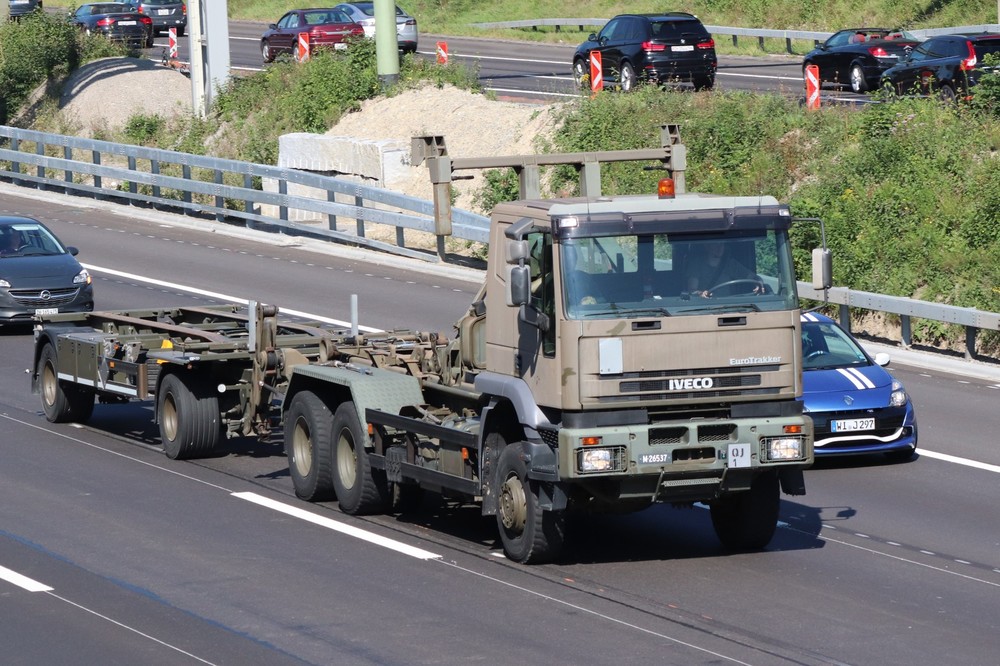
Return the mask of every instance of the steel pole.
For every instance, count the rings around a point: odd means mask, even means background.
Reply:
[[[384,87],[394,84],[398,81],[399,71],[399,62],[395,5],[394,0],[374,0],[375,18],[375,31],[377,70],[380,84]]]

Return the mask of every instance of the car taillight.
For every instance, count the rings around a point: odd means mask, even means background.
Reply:
[[[697,49],[714,49],[715,46],[714,39],[711,38],[706,41],[699,42],[697,45]]]
[[[868,51],[872,56],[877,57],[889,57],[889,53],[882,47],[877,46],[875,47],[869,47]]]
[[[182,4],[182,13],[186,15],[187,10],[186,8],[186,4]]]
[[[966,41],[969,53],[968,57],[961,60],[960,65],[960,70],[966,71],[974,69],[977,64],[977,58],[972,42]]]
[[[139,18],[142,24],[147,26],[151,26],[153,22],[151,18],[145,15]]]
[[[104,18],[97,21],[96,25],[99,27],[108,27],[114,25],[116,19],[110,18]]]
[[[405,20],[405,25],[411,26],[415,26],[416,24],[416,20],[412,18]]]
[[[658,51],[662,51],[666,50],[666,45],[647,41],[642,43],[641,42],[641,47],[644,51],[653,52]]]
[[[141,14],[145,13],[144,10],[143,5],[142,7],[141,5],[137,7],[135,11],[136,11]]]

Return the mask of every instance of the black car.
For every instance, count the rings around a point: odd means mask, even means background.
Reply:
[[[70,16],[70,21],[86,33],[103,35],[114,41],[119,41],[131,46],[151,48],[153,44],[153,22],[150,17],[136,11],[127,3],[90,3],[79,6]]]
[[[831,83],[849,86],[854,93],[862,93],[875,88],[879,83],[882,73],[894,65],[920,42],[917,38],[903,30],[878,28],[856,28],[838,31],[804,57],[803,70],[810,65],[818,66],[820,83]]]
[[[692,83],[696,89],[709,89],[714,85],[717,63],[714,40],[699,19],[693,15],[681,12],[667,12],[656,14],[625,14],[614,17],[596,34],[591,34],[586,42],[578,47],[573,58],[573,70],[575,82],[582,87],[589,78],[590,67],[589,60],[591,51],[600,51],[602,62],[602,77],[605,84],[617,85],[624,92],[630,91],[639,80],[664,84],[679,81]]]
[[[927,95],[935,94],[944,100],[949,101],[968,96],[971,88],[977,84],[983,72],[997,67],[987,68],[983,63],[984,57],[990,54],[1000,54],[1000,34],[993,33],[944,35],[932,37],[915,48],[909,55],[882,75],[882,85],[889,92],[902,95],[913,93]]]
[[[64,246],[44,224],[32,218],[17,216],[0,216],[0,324],[31,323],[35,315],[69,312],[88,312],[94,309],[94,297],[91,276],[74,257],[78,254],[77,248]]]
[[[9,15],[12,19],[21,17],[33,11],[42,9],[43,5],[42,0],[9,0]]]
[[[187,20],[187,12],[186,3],[179,0],[128,0],[127,2],[133,10],[146,15],[152,19],[152,27],[154,35],[167,30],[172,27],[176,28],[177,36],[183,36],[186,28]]]

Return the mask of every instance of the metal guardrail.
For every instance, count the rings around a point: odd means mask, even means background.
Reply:
[[[706,29],[713,35],[731,35],[733,45],[738,46],[739,37],[757,38],[760,50],[765,50],[765,39],[784,39],[787,53],[794,54],[792,41],[812,41],[814,47],[835,33],[819,31],[780,30],[707,25]],[[582,32],[585,26],[602,26],[608,22],[609,18],[543,18],[498,22],[480,23],[470,24],[474,27],[486,29],[529,28],[536,30],[540,27],[554,27],[557,32],[563,27],[575,26]],[[921,38],[925,38],[936,35],[969,32],[983,32],[1000,31],[1000,24],[980,24],[976,25],[929,29],[909,30],[911,34]]]
[[[217,221],[242,220],[250,229],[259,227],[309,234],[422,259],[436,260],[441,257],[404,246],[405,228],[435,234],[434,205],[425,200],[339,178],[285,168],[0,126],[0,176],[20,185],[30,184],[105,199],[177,209],[188,215],[213,215]],[[488,238],[482,216],[460,210],[453,211],[452,237],[484,243]],[[367,237],[365,223],[377,223],[396,227],[396,245]],[[289,210],[300,210],[326,217],[326,225],[290,221]],[[288,193],[290,185],[317,190],[323,198]],[[277,192],[263,191],[264,178],[274,180]],[[264,214],[270,206],[278,215]]]
[[[144,204],[181,211],[185,214],[214,216],[217,221],[243,220],[247,227],[267,230],[304,232],[338,242],[346,242],[424,259],[436,259],[425,251],[409,250],[402,245],[403,228],[434,233],[433,202],[336,178],[290,169],[79,138],[0,126],[0,176],[18,185],[57,189],[127,204]],[[828,293],[828,302],[840,306],[840,322],[849,330],[851,307],[899,315],[901,322],[901,343],[911,346],[911,319],[917,318],[965,326],[967,357],[974,358],[978,330],[1000,331],[1000,313],[833,287]],[[452,209],[454,237],[477,242],[488,242],[489,218],[474,213]],[[365,238],[363,225],[368,221],[397,227],[397,245]],[[288,209],[298,209],[328,215],[328,227],[288,221]],[[326,193],[327,200],[286,194],[289,183],[313,188]],[[813,289],[809,283],[798,283],[799,297],[822,301],[824,294]],[[354,219],[355,233],[337,230],[338,216]],[[270,177],[276,181],[278,192],[263,192],[257,180]],[[257,208],[263,205],[278,208],[278,218],[261,214]],[[353,205],[333,202],[336,193],[354,197]],[[412,214],[367,207],[365,203],[404,209]],[[227,176],[242,183],[237,185],[226,184]],[[63,157],[48,155],[57,150]]]

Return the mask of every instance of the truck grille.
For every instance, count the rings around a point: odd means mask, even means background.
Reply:
[[[20,305],[33,308],[55,307],[71,303],[78,295],[80,289],[73,287],[68,288],[48,289],[13,289],[8,292],[13,299]]]
[[[688,370],[627,372],[611,377],[600,377],[601,386],[608,386],[608,382],[616,382],[615,395],[608,395],[598,398],[599,403],[622,403],[687,399],[728,398],[739,396],[776,395],[782,391],[779,387],[763,387],[765,374],[780,371],[780,365],[763,365],[743,368],[734,367],[692,369]],[[690,387],[690,379],[711,381],[711,388]]]

